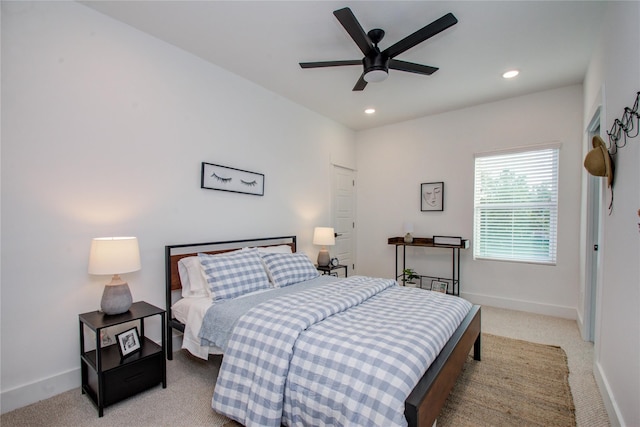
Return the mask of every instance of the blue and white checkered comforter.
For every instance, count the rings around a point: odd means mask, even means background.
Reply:
[[[257,306],[241,317],[231,335],[214,391],[212,406],[216,411],[236,420],[246,426],[312,425],[355,426],[405,426],[404,401],[470,309],[472,304],[462,299],[420,289],[399,287],[395,281],[357,276],[273,299]]]

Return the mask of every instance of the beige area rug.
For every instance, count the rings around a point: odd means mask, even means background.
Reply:
[[[473,361],[470,357],[458,382],[447,402],[437,423],[438,426],[575,426],[573,402],[568,382],[568,371],[565,352],[561,348],[483,334],[482,362]],[[102,418],[98,418],[95,408],[78,388],[0,416],[0,426],[78,426],[87,427],[138,426],[186,426],[229,427],[239,425],[211,410],[211,396],[221,359],[213,355],[207,362],[191,357],[184,350],[174,353],[174,360],[167,362],[168,386],[166,390],[158,386],[138,395],[106,408]]]
[[[440,427],[451,426],[576,426],[575,410],[568,380],[569,371],[565,352],[559,347],[482,334],[482,361],[478,362],[469,357],[465,367],[443,409],[437,423]]]

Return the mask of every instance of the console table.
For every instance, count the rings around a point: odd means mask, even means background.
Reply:
[[[451,250],[452,254],[452,273],[450,278],[446,278],[431,276],[421,275],[419,276],[435,280],[445,281],[451,284],[451,288],[447,290],[447,293],[458,296],[460,291],[460,249],[467,249],[469,246],[469,241],[463,238],[460,245],[438,244],[434,244],[433,238],[420,238],[414,237],[412,243],[405,243],[404,237],[393,237],[388,239],[388,244],[395,245],[396,249],[395,268],[395,277],[398,278],[402,276],[404,279],[404,271],[406,267],[406,246],[423,247],[428,247]],[[398,274],[400,248],[402,248],[402,267],[401,274]]]

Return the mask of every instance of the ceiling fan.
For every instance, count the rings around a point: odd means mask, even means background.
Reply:
[[[447,14],[429,24],[382,51],[378,48],[378,44],[384,36],[385,32],[381,29],[372,29],[366,34],[349,7],[333,11],[336,17],[363,53],[365,55],[362,60],[347,60],[316,62],[304,62],[299,64],[303,68],[313,68],[356,65],[363,65],[363,72],[352,91],[362,91],[366,86],[368,82],[379,82],[385,80],[388,76],[388,70],[391,69],[425,75],[432,75],[439,68],[393,59],[398,55],[435,35],[456,24],[458,21],[452,13]]]

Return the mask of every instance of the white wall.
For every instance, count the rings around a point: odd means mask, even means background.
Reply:
[[[608,411],[614,425],[640,426],[640,333],[640,235],[638,231],[640,200],[640,138],[628,139],[627,145],[619,149],[615,159],[614,199],[613,210],[609,216],[607,207],[611,196],[608,190],[603,190],[602,233],[601,247],[602,254],[596,323],[595,360],[594,373],[603,394]],[[640,87],[640,30],[637,24],[640,19],[640,2],[610,2],[608,6],[601,39],[591,61],[585,84],[585,122],[591,118],[592,111],[601,103],[603,111],[603,138],[608,141],[605,131],[610,130],[616,118],[621,119],[625,107],[632,107]]]
[[[387,244],[387,238],[402,235],[402,221],[414,222],[414,236],[452,235],[470,239],[471,248],[461,251],[461,294],[476,303],[575,318],[579,284],[579,234],[582,133],[582,87],[578,85],[548,91],[428,117],[357,133],[357,158],[359,181],[357,212],[359,224],[358,255],[359,273],[392,278],[395,256],[394,247]],[[556,141],[561,142],[559,174],[558,265],[552,266],[490,261],[474,261],[472,256],[474,161],[474,153],[524,146],[533,146]],[[408,264],[421,273],[451,277],[451,252],[438,249],[407,248]],[[444,212],[420,212],[420,183],[445,181]]]
[[[297,234],[302,251],[315,255],[310,236],[315,225],[329,222],[331,160],[355,168],[355,137],[352,131],[189,54],[74,2],[2,2],[2,182],[1,361],[2,412],[80,386],[77,314],[98,309],[103,286],[110,278],[88,276],[86,267],[91,237],[134,234],[140,240],[142,271],[125,275],[135,299],[164,307],[164,244]],[[265,197],[200,189],[200,165],[203,160],[266,174]],[[148,327],[147,334],[159,340],[159,328]]]

